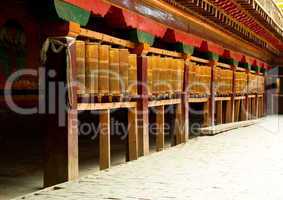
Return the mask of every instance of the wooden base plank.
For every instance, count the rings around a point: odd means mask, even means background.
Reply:
[[[199,131],[201,135],[215,135],[224,132],[239,128],[250,126],[255,124],[259,122],[259,120],[247,120],[249,121],[244,121],[231,123],[216,125],[212,127],[200,128]]]

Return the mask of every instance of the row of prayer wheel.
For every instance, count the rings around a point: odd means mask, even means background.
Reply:
[[[184,64],[184,60],[180,59],[176,59],[168,57],[153,56],[149,56],[147,57],[148,61],[148,72],[147,70],[148,82],[147,86],[148,88],[148,94],[152,96],[159,97],[159,96],[179,94],[182,92],[183,88],[183,82]]]
[[[211,81],[211,67],[207,66],[199,65],[195,63],[190,63],[189,68],[188,75],[189,79],[189,83],[188,90],[190,93],[190,95],[203,96],[205,96],[210,95]]]
[[[216,94],[219,95],[229,95],[233,93],[233,71],[228,69],[223,69],[219,67],[216,67],[215,74],[215,82]]]
[[[137,77],[137,62],[136,55],[129,53],[128,49],[111,48],[111,46],[107,45],[103,45],[96,43],[91,42],[77,41],[76,43],[77,69],[77,76],[79,87],[79,94],[101,95],[99,96],[110,95],[116,96],[125,95],[137,95],[137,87],[136,83]]]
[[[259,75],[253,74],[249,74],[249,78],[248,91],[249,94],[263,94],[264,92],[264,77]]]
[[[248,78],[246,72],[237,72],[239,71],[235,72],[235,92],[237,95],[246,94],[247,90],[247,82]]]
[[[78,94],[87,94],[97,96],[122,96],[126,95],[133,96],[137,96],[137,56],[130,53],[128,49],[118,48],[113,48],[109,45],[103,45],[98,43],[81,41],[76,41],[77,70]],[[147,80],[147,86],[148,95],[158,97],[166,95],[179,94],[183,91],[184,74],[185,64],[184,60],[174,58],[151,55],[146,57],[148,61]],[[189,85],[186,86],[191,96],[208,96],[211,92],[211,66],[201,65],[191,62],[188,71]],[[237,71],[235,74],[235,93],[238,95],[249,93],[249,94],[264,93],[264,77],[259,75],[253,74],[248,75],[242,71]],[[229,69],[225,69],[218,67],[215,70],[215,86],[217,95],[229,95],[233,93],[233,71]],[[248,77],[249,79],[249,86],[248,83]]]

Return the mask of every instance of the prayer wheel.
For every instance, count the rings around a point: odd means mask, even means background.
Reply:
[[[86,62],[85,57],[86,59],[85,42],[83,41],[76,41],[76,55],[77,73],[78,91],[79,94],[83,94],[87,91],[85,91],[86,79],[86,75],[85,71],[86,69]]]
[[[99,57],[98,59],[99,51],[98,53],[99,45],[96,43],[86,42],[86,84],[86,89],[87,93],[91,94],[95,94],[97,95],[99,91],[98,90],[98,77]]]

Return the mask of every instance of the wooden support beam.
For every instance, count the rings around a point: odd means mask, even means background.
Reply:
[[[181,100],[179,99],[168,99],[164,100],[154,100],[149,102],[148,105],[150,107],[156,107],[160,106],[169,105],[180,104],[181,102]]]
[[[159,151],[163,150],[164,148],[164,139],[165,141],[164,131],[165,119],[164,106],[157,106],[159,107],[155,107],[156,113],[156,150]]]
[[[234,120],[232,120],[233,116],[232,117],[233,113],[233,101],[226,101],[225,117],[225,123],[230,123]]]
[[[188,98],[188,102],[191,103],[207,103],[208,102],[208,98],[204,97],[206,98]]]
[[[236,116],[235,117],[236,113],[236,111],[238,111],[238,108],[236,108],[236,99],[235,101],[236,95],[236,86],[235,88],[236,80],[236,70],[237,66],[235,65],[231,65],[231,68],[233,72],[232,83],[232,91],[231,106],[231,113],[232,111],[231,118],[231,122],[239,121],[238,120],[238,116]],[[237,120],[234,119],[237,117]],[[237,114],[238,115],[238,113]]]
[[[149,130],[148,128],[149,124],[148,107],[149,103],[148,100],[148,96],[147,79],[147,68],[148,66],[147,61],[147,57],[143,55],[143,50],[141,50],[141,55],[137,56],[137,68],[138,88],[138,93],[139,97],[137,102],[138,114],[138,137],[139,145],[138,143],[139,156],[143,156],[149,154]]]
[[[216,114],[215,112],[216,116],[216,123],[218,124],[222,124],[223,122],[223,109],[222,111],[223,106],[222,101],[217,101],[216,104]]]
[[[184,135],[183,126],[183,121],[182,110],[182,106],[181,104],[177,104],[176,107],[176,116],[174,129],[174,133],[176,140],[176,145],[181,144],[183,141],[183,133]]]
[[[203,110],[203,125],[201,126],[205,127],[209,127],[210,125],[211,119],[210,115],[211,117],[210,101],[208,101],[204,103]]]
[[[127,40],[125,40],[118,38],[110,36],[106,34],[101,33],[89,30],[82,28],[80,30],[80,36],[85,37],[87,38],[96,40],[105,42],[111,44],[119,45],[124,47],[131,48],[129,49],[135,48],[135,43],[131,42]]]
[[[111,109],[128,108],[132,108],[136,107],[136,103],[134,102],[115,102],[113,103],[79,103],[78,106],[78,110],[102,110]]]
[[[130,108],[132,109],[128,109],[128,148],[128,159],[129,161],[133,160],[137,160],[138,158],[138,138],[137,121],[137,108]]]
[[[110,148],[110,110],[102,110],[104,111],[100,111],[99,118],[100,133],[99,134],[99,165],[101,170],[103,170],[109,168],[111,163]]]
[[[235,100],[235,107],[234,114],[235,112],[234,117],[234,122],[238,122],[239,120],[240,115],[238,114],[240,114],[241,100]]]
[[[189,85],[189,76],[188,76],[190,60],[191,60],[191,56],[185,55],[184,57],[185,63],[183,77],[184,77],[183,84],[183,88],[181,97],[182,113],[182,121],[183,133],[182,142],[185,143],[188,141],[189,137],[189,104],[187,101],[189,94],[189,92],[187,88]]]
[[[248,119],[247,116],[247,98],[245,99],[240,101],[241,103],[240,102],[241,107],[240,105],[240,112],[241,110],[240,114],[241,112],[240,116],[240,120],[243,121],[244,121]]]
[[[64,50],[60,53],[55,53],[50,50],[48,54],[46,65],[46,72],[53,70],[57,76],[53,77],[47,76],[47,86],[50,82],[55,86],[52,88],[48,88],[46,97],[47,109],[51,114],[47,115],[47,122],[45,146],[44,175],[44,187],[52,186],[64,182],[77,179],[79,175],[78,164],[78,131],[77,108],[77,88],[72,84],[67,92],[65,89],[67,82],[65,74],[66,74],[66,54]],[[76,80],[76,47],[74,43],[70,47],[71,60],[72,64],[72,80]],[[69,95],[70,91],[72,94],[70,99]],[[67,43],[70,41],[61,41]],[[48,97],[53,97],[53,100],[52,100]]]
[[[209,100],[209,119],[208,125],[210,126],[214,126],[215,122],[215,105],[216,107],[215,100],[216,93],[215,80],[215,70],[218,64],[218,62],[213,60],[211,60],[209,64],[209,65],[211,68],[211,85],[210,92],[211,96]]]

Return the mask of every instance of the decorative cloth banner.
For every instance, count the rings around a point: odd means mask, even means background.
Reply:
[[[72,77],[73,77],[71,57],[70,47],[75,43],[76,39],[71,37],[50,37],[48,38],[47,38],[43,45],[41,52],[41,61],[43,66],[44,66],[48,58],[47,57],[47,53],[50,48],[51,48],[52,51],[57,54],[61,52],[65,49],[66,53],[66,64],[67,62],[66,71],[67,82],[68,96],[68,101],[67,103],[69,108],[72,108],[73,106],[73,92],[71,89],[72,84],[73,86],[73,82]],[[66,41],[67,42],[62,42],[62,40]]]

